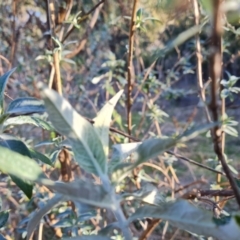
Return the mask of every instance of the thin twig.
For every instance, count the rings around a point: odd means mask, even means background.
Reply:
[[[131,135],[132,125],[132,115],[131,111],[132,105],[132,97],[133,81],[132,77],[133,73],[133,56],[134,40],[134,36],[136,28],[136,24],[135,26],[136,20],[136,16],[138,0],[134,0],[133,3],[132,13],[131,18],[131,23],[129,33],[128,55],[128,64],[127,69],[128,73],[127,84],[127,118],[128,134]]]
[[[212,44],[211,53],[209,58],[209,62],[210,76],[212,81],[211,84],[211,102],[209,107],[212,113],[214,123],[219,121],[218,111],[219,93],[219,81],[221,77],[221,67],[222,63],[221,52],[220,43],[221,45],[222,25],[221,10],[220,6],[221,4],[221,0],[212,0],[213,8],[212,32]],[[222,165],[222,167],[227,177],[234,192],[237,202],[240,208],[240,194],[236,183],[226,162],[225,156],[223,152],[222,143],[222,130],[219,125],[214,127],[212,131],[214,147],[214,150],[218,158]]]
[[[79,42],[77,48],[76,46],[75,50],[65,56],[67,58],[72,58],[78,54],[79,52],[83,50],[87,42],[88,37],[91,31],[94,27],[97,21],[98,17],[100,13],[100,11],[103,6],[104,1],[101,1],[96,8],[94,8],[95,11],[92,17],[88,27],[86,27],[86,29],[85,33],[84,33],[82,38]]]
[[[78,24],[79,24],[86,19],[87,19],[90,14],[94,11],[103,3],[104,3],[105,0],[102,0],[98,3],[91,9],[85,14],[84,13],[84,17],[83,15],[78,22]],[[72,25],[64,38],[63,37],[62,43],[65,42],[65,41],[70,35],[73,31],[75,27],[73,26],[75,25]]]
[[[221,174],[221,175],[225,175],[225,173],[214,169],[204,165],[195,161],[185,157],[179,154],[177,154],[171,151],[166,151],[166,153],[170,154],[180,159],[188,162],[195,165],[210,171]],[[132,140],[136,142],[141,142],[141,140],[133,136],[131,136],[124,132],[112,127],[110,127],[110,131],[121,135]],[[94,122],[94,120],[90,119],[85,117],[85,119],[89,121],[89,122],[93,124]]]
[[[135,101],[138,96],[148,77],[154,67],[156,63],[156,61],[154,61],[147,70],[142,81],[141,80],[141,84],[138,88],[138,89],[133,98],[133,101]]]
[[[181,155],[175,153],[171,151],[166,151],[166,153],[168,153],[174,156],[175,156],[175,157],[188,162],[195,165],[210,171],[223,175],[225,175],[225,173],[214,169],[204,165],[195,161],[185,157]]]
[[[148,226],[147,228],[142,234],[139,238],[139,240],[145,240],[151,235],[154,230],[158,225],[161,221],[161,219],[155,219],[151,220],[151,222]]]
[[[197,184],[206,184],[207,182],[203,180],[197,180],[195,181],[190,183],[183,186],[182,186],[174,191],[176,193],[177,193],[184,190],[185,189]]]
[[[202,75],[202,59],[201,48],[200,39],[200,35],[198,32],[196,35],[196,49],[197,67],[197,76],[198,86],[200,94],[200,97],[202,101],[204,104],[204,108],[207,120],[209,121],[207,122],[211,122],[211,117],[208,109],[205,103],[206,102],[205,89],[203,82]],[[197,0],[193,0],[194,12],[195,22],[196,26],[200,26],[200,14],[198,2]]]
[[[192,200],[196,198],[203,197],[213,197],[217,196],[224,197],[230,197],[234,196],[234,194],[233,190],[200,190],[194,189],[182,195],[181,198]]]
[[[221,103],[221,114],[222,118],[225,116],[226,112],[226,103],[225,98],[222,98]],[[224,156],[225,154],[225,141],[226,135],[224,131],[222,131],[221,142],[222,152]],[[218,186],[221,182],[221,175],[219,174],[217,174],[216,179],[216,183]],[[219,47],[221,52],[221,56],[222,54],[222,40],[221,38],[221,42]],[[223,86],[222,84],[220,87],[220,91],[222,91],[224,87]],[[219,197],[216,197],[215,200],[217,202],[219,201]],[[222,77],[222,70],[221,72],[221,79]],[[220,79],[219,80],[220,82]]]
[[[65,28],[65,27],[62,23],[66,20],[67,20],[69,16],[72,9],[73,4],[73,0],[64,0],[66,1],[61,4],[66,5],[63,7],[59,8],[58,17],[58,24],[62,24],[61,25],[59,36],[59,40],[62,41]]]
[[[43,226],[44,226],[43,222],[40,222],[38,232],[38,240],[42,240],[43,232]]]
[[[0,55],[0,59],[2,59],[7,63],[9,68],[8,68],[10,71],[11,67],[11,62],[6,58],[2,55]]]

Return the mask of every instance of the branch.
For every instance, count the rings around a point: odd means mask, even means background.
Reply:
[[[195,161],[185,157],[179,154],[177,154],[171,151],[167,151],[165,152],[174,156],[179,159],[183,160],[200,167],[222,175],[225,175],[225,173],[214,169],[204,165]],[[133,136],[131,136],[124,132],[112,127],[110,127],[110,131],[116,133],[132,140],[136,142],[141,142],[141,140]],[[90,123],[94,124],[94,120],[90,119],[86,117],[84,118],[90,122]]]
[[[78,22],[78,24],[79,24],[85,20],[86,19],[87,19],[90,14],[94,11],[103,3],[104,3],[105,0],[101,0],[100,2],[95,5],[92,9],[83,16],[82,16]],[[68,38],[73,31],[75,27],[74,26],[73,24],[72,26],[69,30],[64,38],[63,37],[62,43],[64,43],[67,38]]]
[[[211,53],[209,58],[209,62],[210,76],[212,81],[211,84],[211,102],[209,107],[212,113],[214,123],[219,121],[218,111],[219,91],[219,84],[221,76],[221,66],[222,62],[221,53],[221,48],[219,47],[221,43],[222,28],[221,7],[220,9],[221,0],[212,0],[213,8],[212,41]],[[220,126],[215,126],[212,131],[214,147],[214,150],[218,158],[222,165],[222,167],[229,181],[234,193],[237,202],[240,208],[240,194],[236,183],[226,162],[226,159],[223,151],[222,144],[222,134],[223,132]]]
[[[205,90],[203,83],[202,74],[202,59],[201,48],[200,39],[200,35],[198,32],[196,35],[196,50],[197,68],[197,78],[199,91],[200,93],[200,97],[203,103],[207,102],[206,101]],[[194,12],[195,24],[196,26],[200,26],[200,14],[198,0],[193,0]],[[209,112],[209,111],[206,105],[204,105],[204,108],[207,120],[209,121],[207,122],[211,122],[211,118]]]
[[[151,220],[151,221],[147,228],[142,234],[139,238],[139,240],[147,240],[147,238],[151,235],[154,230],[158,225],[161,221],[161,219],[155,219]]]
[[[133,81],[132,77],[133,67],[133,62],[132,64],[133,59],[134,35],[136,28],[136,24],[135,26],[136,20],[136,16],[138,0],[134,0],[133,2],[133,6],[131,19],[131,23],[129,33],[128,55],[128,64],[127,69],[128,73],[127,84],[127,120],[128,130],[128,134],[131,135],[132,123],[132,116],[131,112],[132,104],[132,97]]]
[[[194,198],[199,198],[204,196],[211,197],[217,197],[215,196],[224,197],[229,197],[234,196],[234,194],[233,190],[199,190],[195,189],[189,192],[188,192],[181,196],[181,198],[192,200],[196,199]]]

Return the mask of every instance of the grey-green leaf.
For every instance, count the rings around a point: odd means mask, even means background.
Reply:
[[[28,181],[20,179],[22,178],[14,177],[16,176],[10,174],[10,176],[12,180],[24,193],[30,200],[32,197],[33,185]]]
[[[230,222],[226,223],[227,224],[217,225],[213,220],[213,214],[197,207],[189,202],[185,200],[177,200],[176,202],[172,202],[164,203],[160,206],[145,206],[138,209],[136,211],[128,220],[129,224],[132,221],[139,219],[147,218],[151,217],[152,218],[162,219],[168,221],[175,226],[182,229],[201,235],[214,237],[220,240],[225,240],[227,239],[236,240],[240,239],[240,229],[236,222],[234,218],[231,218]]]
[[[164,56],[172,50],[177,47],[184,43],[189,39],[193,37],[195,35],[200,32],[203,27],[207,22],[208,21],[204,21],[202,25],[200,26],[195,26],[191,27],[179,34],[176,38],[171,41],[162,49],[161,49],[155,53],[153,55],[154,58],[159,58]]]
[[[28,149],[24,143],[15,137],[7,134],[1,134],[0,137],[0,145],[4,147],[6,147],[22,155],[29,157],[31,157],[31,155]],[[17,177],[10,174],[12,180],[26,195],[29,199],[32,197],[32,192],[33,188],[32,184],[27,181],[21,179]]]
[[[49,115],[49,117],[56,130],[63,135],[67,136],[70,143],[72,147],[75,157],[79,164],[81,168],[91,173],[97,174],[98,176],[102,177],[107,174],[107,170],[106,159],[101,141],[98,135],[92,125],[86,120],[77,113],[67,101],[56,92],[41,85],[39,85],[43,99],[44,99],[46,109]]]
[[[146,161],[151,158],[153,158],[173,147],[178,143],[181,142],[185,142],[191,139],[217,125],[217,123],[209,123],[211,124],[200,125],[202,126],[193,127],[190,129],[188,129],[180,135],[176,137],[163,138],[159,138],[149,139],[145,141],[142,142],[132,154],[133,154],[133,159],[135,160],[134,164],[131,165],[133,166],[127,166],[123,163],[118,164],[114,167],[114,171],[112,176],[112,180],[118,182],[122,181],[129,173],[130,171],[140,164]]]
[[[44,105],[42,101],[36,98],[28,97],[24,98],[18,98],[12,101],[9,105],[5,112],[7,114],[26,114],[37,113],[41,113],[45,112],[45,110]]]
[[[185,142],[208,130],[217,124],[211,123],[211,124],[207,124],[196,127],[190,128],[192,129],[187,129],[184,133],[174,138],[165,138],[149,139],[145,141],[138,147],[136,152],[135,157],[137,164],[138,164],[142,163],[151,158],[153,158],[157,156],[170,148],[175,146],[178,142]]]
[[[123,92],[123,90],[120,90],[114,97],[110,99],[98,113],[96,118],[94,118],[94,126],[99,136],[103,146],[106,157],[108,156],[109,150],[109,131],[111,120],[112,114],[116,104],[121,96]]]
[[[9,216],[9,211],[1,211],[0,214],[0,228],[5,227],[3,226],[7,223]]]
[[[30,124],[35,126],[40,127],[46,130],[50,131],[54,131],[54,127],[48,122],[38,117],[32,116],[18,116],[14,117],[11,117],[6,120],[3,125],[4,129],[5,130],[11,126],[27,124]]]
[[[34,181],[45,178],[45,176],[42,171],[38,164],[30,158],[26,156],[24,156],[18,153],[8,149],[5,147],[0,146],[0,169],[3,173],[10,174],[25,180]]]
[[[44,163],[51,166],[53,165],[50,159],[43,154],[31,148],[30,150],[29,148],[30,153],[32,158],[39,160]]]
[[[27,235],[27,240],[30,239],[36,227],[40,222],[43,216],[47,214],[54,206],[58,204],[62,201],[64,200],[64,196],[60,194],[57,194],[47,202],[45,206],[44,206],[33,215],[29,220],[27,227],[27,231],[28,237]]]
[[[0,145],[4,147],[6,147],[25,156],[31,157],[31,155],[27,147],[26,146],[22,141],[15,137],[11,135],[7,134],[1,134],[0,137]]]
[[[109,163],[109,167],[110,173],[112,169],[116,164],[120,163],[125,160],[130,156],[130,154],[134,152],[141,143],[142,142],[134,142],[134,143],[116,144],[112,146],[112,152],[111,161]]]
[[[4,93],[7,82],[10,76],[16,69],[17,68],[13,68],[2,76],[0,78],[0,116],[4,111]]]
[[[78,201],[82,203],[97,207],[105,208],[109,208],[113,207],[110,199],[111,199],[109,195],[105,192],[103,186],[94,184],[89,181],[86,181],[79,179],[73,182],[67,183],[62,182],[48,183],[45,184],[48,188],[54,190],[54,191],[63,195],[69,200]]]

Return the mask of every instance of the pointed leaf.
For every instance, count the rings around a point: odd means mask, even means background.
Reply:
[[[39,160],[44,163],[51,166],[53,165],[50,159],[43,154],[33,149],[29,149],[30,153],[32,158]]]
[[[210,236],[214,237],[220,240],[225,240],[227,239],[236,240],[240,239],[240,229],[236,222],[234,218],[233,218],[228,222],[224,224],[218,224],[214,221],[211,213],[197,207],[185,200],[179,200],[175,202],[169,202],[157,207],[155,206],[145,206],[138,209],[136,211],[128,220],[129,224],[132,221],[139,219],[147,218],[151,217],[152,218],[162,219],[168,221],[175,226],[182,229],[195,233],[199,235]]]
[[[235,137],[238,137],[238,131],[234,128],[228,125],[226,125],[223,127],[223,131],[228,134]]]
[[[3,124],[4,130],[11,126],[27,124],[30,124],[35,126],[40,127],[44,129],[49,131],[53,131],[55,130],[53,126],[51,124],[44,120],[38,117],[32,116],[15,116],[17,117],[12,117],[7,119]]]
[[[41,169],[36,162],[29,158],[18,153],[8,149],[5,147],[0,146],[0,169],[3,173],[10,174],[16,177],[34,182],[35,181],[45,178],[45,177]]]
[[[10,174],[10,176],[12,180],[19,188],[20,189],[24,192],[24,193],[30,200],[32,197],[33,185],[29,182],[25,180],[20,179],[22,178],[15,177],[15,176]]]
[[[37,113],[41,113],[45,112],[45,109],[42,101],[36,98],[27,97],[25,98],[18,98],[12,101],[9,105],[5,113],[10,114],[24,114]]]
[[[112,207],[111,199],[109,195],[105,192],[102,185],[98,185],[94,184],[89,181],[87,182],[83,180],[78,179],[73,182],[67,183],[61,182],[57,182],[45,183],[45,184],[48,188],[53,190],[63,195],[70,200],[76,201],[93,206],[104,208],[108,208]]]
[[[58,204],[62,201],[64,200],[64,196],[60,195],[61,194],[57,194],[47,202],[45,206],[44,206],[33,215],[30,219],[27,226],[27,235],[28,233],[27,240],[32,238],[31,237],[36,227],[40,222],[43,216],[45,216],[54,206]]]
[[[106,174],[107,170],[106,160],[102,144],[95,130],[91,124],[77,113],[67,101],[56,92],[41,85],[39,85],[45,104],[50,119],[57,131],[63,135],[67,136],[72,147],[75,157],[79,164],[81,168],[91,173],[97,174],[101,177]]]
[[[4,93],[7,82],[10,76],[16,69],[17,68],[13,68],[2,76],[0,78],[0,116],[4,111]]]
[[[149,139],[145,141],[138,147],[135,156],[136,161],[137,159],[137,164],[138,164],[142,163],[151,158],[153,158],[157,156],[170,148],[175,146],[178,142],[185,142],[196,137],[198,135],[208,130],[217,124],[211,123],[211,124],[207,124],[196,127],[190,128],[192,129],[187,129],[184,133],[180,135],[175,138],[165,138]]]
[[[99,136],[103,146],[104,150],[106,156],[108,156],[109,148],[109,131],[111,120],[112,114],[114,109],[117,102],[121,96],[123,92],[123,90],[121,90],[112,98],[110,99],[98,113],[96,118],[94,120],[94,126]]]
[[[1,134],[0,137],[0,145],[8,148],[25,156],[31,157],[31,155],[28,149],[24,143],[22,141],[15,137],[11,135],[7,134]]]
[[[8,220],[9,216],[9,211],[1,211],[0,214],[0,228],[4,227]]]
[[[9,148],[11,150],[21,154],[28,157],[31,157],[31,155],[28,149],[24,143],[18,139],[10,135],[5,134],[1,134],[0,137],[0,144],[1,146]],[[32,192],[33,188],[32,184],[27,181],[21,179],[17,177],[10,174],[12,180],[26,195],[29,199],[32,197]]]
[[[176,47],[180,46],[181,45],[201,31],[202,27],[206,24],[206,22],[205,20],[201,26],[196,26],[198,25],[189,28],[186,30],[180,33],[176,38],[172,40],[167,44],[166,45],[163,49],[161,49],[155,53],[153,55],[154,58],[159,58],[163,57],[171,51]]]
[[[133,154],[133,160],[135,160],[134,164],[126,166],[126,164],[122,163],[119,164],[114,167],[114,171],[112,177],[113,181],[119,182],[123,180],[134,168],[140,164],[141,164],[149,159],[156,157],[166,151],[173,147],[178,143],[181,142],[185,142],[189,140],[194,138],[201,133],[202,133],[217,125],[217,123],[209,123],[211,124],[207,124],[195,127],[188,129],[180,135],[174,138],[166,137],[149,139],[142,142],[132,154]]]
[[[120,163],[128,158],[132,152],[134,152],[141,143],[142,142],[135,142],[135,143],[117,144],[113,145],[112,149],[112,153],[111,160],[109,163],[109,171],[111,172],[116,165],[116,164]]]

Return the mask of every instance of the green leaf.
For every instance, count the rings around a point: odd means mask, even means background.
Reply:
[[[8,220],[9,216],[9,211],[1,211],[0,214],[0,228],[4,227]]]
[[[25,180],[33,181],[33,182],[38,180],[45,179],[45,176],[40,168],[37,163],[30,158],[26,156],[24,156],[18,153],[8,149],[5,147],[0,146],[0,169],[3,173],[10,174],[16,177],[18,177]]]
[[[141,143],[142,142],[137,142],[133,143],[117,144],[116,144],[112,146],[112,152],[111,161],[109,163],[110,172],[115,165],[116,167],[116,164],[120,163],[129,157],[132,152],[134,152]]]
[[[101,80],[109,76],[109,72],[106,73],[95,77],[94,77],[91,82],[94,84],[98,84]]]
[[[114,207],[111,201],[111,196],[105,192],[105,191],[102,185],[98,185],[94,184],[89,181],[86,181],[79,179],[69,183],[59,182],[44,183],[48,188],[54,190],[54,191],[63,195],[67,198],[67,200],[77,201],[92,206],[104,208],[109,208]]]
[[[25,156],[31,157],[31,155],[28,149],[24,143],[22,141],[15,137],[11,135],[5,134],[1,134],[0,137],[0,145],[8,148]]]
[[[1,146],[9,148],[11,150],[28,157],[31,157],[31,155],[28,149],[24,143],[18,139],[13,136],[5,134],[1,134],[0,137],[0,144]],[[32,197],[32,193],[33,187],[30,183],[10,174],[12,180],[26,195],[29,199]],[[1,169],[1,165],[0,167]]]
[[[109,131],[111,120],[112,114],[116,104],[121,96],[123,92],[123,90],[121,90],[112,98],[110,99],[98,113],[96,118],[94,118],[94,126],[99,136],[103,146],[106,157],[108,156],[109,148]]]
[[[238,171],[232,166],[228,164],[229,169],[235,174],[238,175]]]
[[[223,131],[228,134],[235,137],[238,137],[238,131],[234,128],[228,125],[224,125],[223,127]]]
[[[211,213],[197,207],[189,202],[185,200],[178,200],[174,202],[163,203],[161,206],[145,206],[138,209],[136,211],[128,220],[129,223],[133,221],[138,219],[149,218],[153,218],[162,219],[179,228],[201,235],[214,237],[220,240],[225,240],[227,239],[236,240],[240,239],[240,229],[236,222],[234,218],[231,218],[230,222],[226,223],[227,224],[218,225],[213,221],[213,217]]]
[[[42,101],[36,98],[28,97],[24,98],[18,98],[12,101],[7,108],[5,113],[10,114],[24,114],[37,113],[41,113],[45,112],[45,109]]]
[[[113,181],[119,182],[125,178],[135,167],[151,158],[157,157],[160,154],[175,146],[177,144],[181,142],[185,142],[189,140],[194,138],[201,133],[202,133],[217,125],[217,123],[209,123],[211,124],[207,124],[189,129],[188,129],[180,135],[176,137],[168,138],[167,137],[161,138],[149,139],[145,141],[142,142],[132,154],[133,156],[133,160],[135,160],[134,164],[126,166],[126,164],[121,163],[115,166],[112,178]]]
[[[180,142],[185,142],[196,137],[198,135],[202,133],[207,131],[218,124],[214,123],[209,123],[211,124],[207,124],[195,127],[188,129],[180,135],[174,138],[165,138],[149,139],[145,141],[138,147],[136,152],[135,157],[137,164],[140,164],[151,158],[157,157],[157,156],[175,145]]]
[[[4,111],[4,93],[7,82],[10,76],[16,69],[17,68],[13,68],[2,76],[0,78],[0,116]]]
[[[221,98],[225,99],[226,98],[229,96],[230,92],[228,89],[223,89],[221,92]]]
[[[57,194],[47,202],[41,209],[34,213],[34,214],[29,220],[27,227],[27,240],[31,239],[33,232],[36,227],[40,222],[44,215],[45,216],[51,209],[62,201],[64,200],[64,196],[60,195],[61,194]]]
[[[163,57],[172,50],[177,47],[184,43],[189,39],[196,35],[196,34],[200,32],[203,27],[207,22],[206,20],[201,26],[194,26],[190,28],[189,28],[181,33],[173,40],[168,43],[165,48],[161,49],[155,53],[154,52],[153,58],[159,58]]]
[[[22,178],[15,177],[15,176],[10,174],[10,176],[12,180],[19,188],[20,189],[24,192],[24,193],[30,200],[32,197],[33,185],[29,182],[25,180],[20,179]]]
[[[56,92],[41,85],[38,86],[41,88],[41,93],[44,100],[46,109],[49,115],[50,120],[58,132],[63,135],[67,136],[70,143],[72,147],[75,157],[79,164],[81,168],[91,173],[97,174],[101,177],[106,176],[107,170],[106,159],[101,141],[98,136],[95,130],[91,124],[77,113],[67,101]]]
[[[30,124],[35,126],[40,127],[46,130],[50,131],[54,131],[54,127],[51,124],[44,120],[38,117],[32,116],[15,116],[17,117],[12,117],[7,119],[3,124],[4,130],[10,127],[11,126],[27,124]]]
[[[31,148],[29,150],[32,158],[39,160],[44,163],[48,165],[53,166],[53,165],[50,159],[43,154]]]

